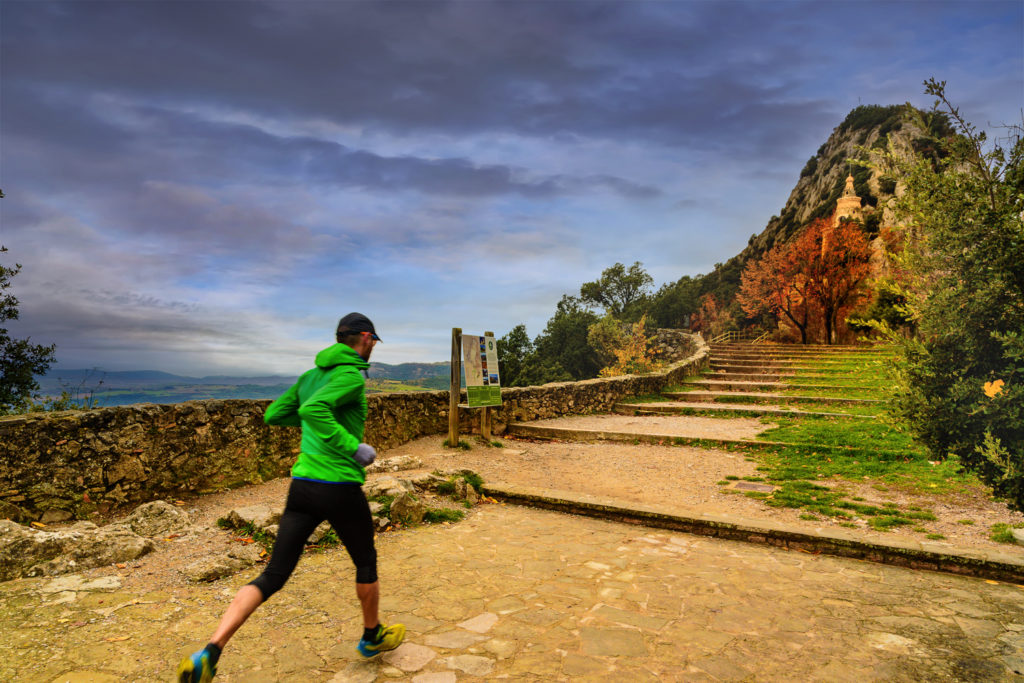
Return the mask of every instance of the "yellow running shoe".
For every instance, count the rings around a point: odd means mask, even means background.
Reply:
[[[183,659],[179,665],[177,679],[178,683],[211,683],[216,672],[215,665],[211,663],[210,654],[205,648]]]
[[[395,649],[402,643],[406,630],[404,625],[400,624],[396,624],[389,626],[380,624],[376,640],[361,639],[357,646],[358,651],[366,658],[373,657],[381,652]]]

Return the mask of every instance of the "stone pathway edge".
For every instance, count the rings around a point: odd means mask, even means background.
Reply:
[[[497,484],[484,484],[483,493],[502,502],[619,522],[672,530],[719,538],[771,545],[792,550],[833,555],[921,570],[928,570],[1024,585],[1024,558],[1006,553],[951,548],[933,544],[913,542],[884,542],[867,540],[840,531],[819,529],[809,531],[786,524],[769,521],[641,505],[548,489]]]

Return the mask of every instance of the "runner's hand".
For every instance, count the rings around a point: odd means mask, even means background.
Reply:
[[[365,467],[373,463],[376,457],[376,450],[368,444],[364,443],[360,443],[352,457],[361,465]]]

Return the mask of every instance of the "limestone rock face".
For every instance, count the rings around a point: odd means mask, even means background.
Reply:
[[[113,524],[101,528],[90,522],[82,522],[64,530],[51,532],[33,529],[8,520],[0,520],[0,581],[22,577],[47,576],[81,570],[113,563],[133,560],[154,550],[155,546],[152,540],[141,537],[124,524]]]
[[[164,501],[155,501],[138,506],[123,522],[133,531],[141,536],[150,538],[166,536],[173,533],[185,531],[191,527],[192,522],[187,512],[176,507]]]
[[[390,514],[392,520],[401,522],[410,525],[418,524],[422,522],[426,509],[423,503],[417,500],[410,493],[404,492],[391,503]]]

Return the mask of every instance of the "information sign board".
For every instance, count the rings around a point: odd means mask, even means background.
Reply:
[[[469,407],[501,406],[500,378],[498,366],[496,342],[493,335],[476,336],[462,334],[463,364]]]

